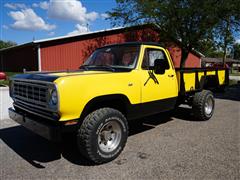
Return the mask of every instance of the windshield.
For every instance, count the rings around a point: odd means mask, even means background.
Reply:
[[[112,46],[110,47],[109,47],[98,49],[89,57],[83,65],[84,66],[91,67],[101,67],[105,66],[113,68],[127,68],[131,69],[135,68],[135,64],[136,65],[139,52],[139,46]]]

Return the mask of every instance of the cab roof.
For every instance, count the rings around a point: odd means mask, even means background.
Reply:
[[[117,43],[111,44],[98,48],[99,49],[108,47],[117,46],[134,46],[147,45],[151,45],[158,46],[162,47],[163,46],[158,43],[154,42],[126,42],[124,43]]]

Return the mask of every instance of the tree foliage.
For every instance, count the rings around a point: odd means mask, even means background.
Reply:
[[[237,43],[233,45],[233,55],[234,59],[240,60],[240,44],[237,44]]]
[[[239,35],[240,31],[240,10],[239,12],[240,5],[240,1],[238,0],[227,0],[229,1],[224,0],[220,0],[217,6],[216,6],[218,13],[219,20],[213,31],[216,43],[223,51],[223,64],[225,61],[226,56],[227,58],[227,52],[231,50],[233,48],[234,40],[234,34]]]
[[[6,41],[0,40],[0,49],[6,48],[14,46],[18,45],[17,44],[17,43],[10,41]]]
[[[117,7],[112,9],[112,11],[108,12],[110,20],[112,20],[112,25],[136,25],[146,23],[152,23],[158,26],[161,35],[161,39],[174,38],[172,39],[180,40],[182,45],[182,52],[181,67],[183,67],[188,53],[193,47],[196,49],[201,49],[202,45],[208,40],[212,41],[214,46],[217,42],[226,46],[229,42],[233,34],[239,26],[240,19],[239,12],[239,0],[210,0],[206,1],[192,0],[151,0],[147,1],[143,0],[116,0],[117,4]]]
[[[222,58],[224,56],[224,52],[221,50],[220,50],[218,46],[216,46],[214,41],[210,39],[208,39],[204,40],[202,43],[201,41],[201,45],[198,50],[201,52],[204,52],[204,55],[207,57],[218,58]]]

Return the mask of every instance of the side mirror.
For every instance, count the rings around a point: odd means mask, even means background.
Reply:
[[[156,59],[154,62],[154,73],[157,74],[164,74],[166,69],[167,69],[166,66],[166,64],[164,60],[162,59]]]

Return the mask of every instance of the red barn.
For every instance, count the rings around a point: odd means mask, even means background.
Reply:
[[[158,32],[158,30],[155,26],[149,25],[140,25],[142,26],[137,26],[121,28],[116,28],[108,30],[99,31],[95,32],[90,32],[78,35],[72,36],[66,36],[48,39],[33,41],[33,42],[13,47],[0,50],[1,63],[0,64],[0,71],[5,71],[20,72],[24,69],[27,71],[47,71],[64,70],[68,69],[70,70],[77,69],[96,48],[109,44],[135,41],[146,42],[161,42],[161,36]],[[200,67],[201,63],[201,54],[194,51],[189,53],[186,63],[186,67]],[[174,42],[170,42],[171,46],[168,47],[174,61],[175,67],[179,67],[180,63],[181,55],[181,49]]]

